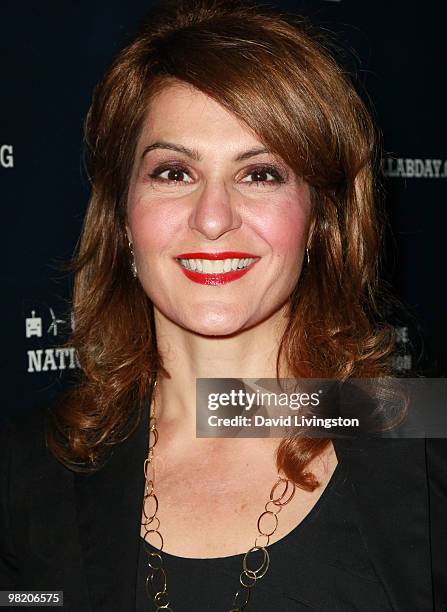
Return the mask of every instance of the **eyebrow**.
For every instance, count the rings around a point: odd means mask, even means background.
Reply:
[[[141,156],[141,160],[149,152],[156,149],[165,149],[179,152],[196,161],[201,161],[201,157],[196,149],[191,149],[182,145],[164,141],[160,141],[151,144],[145,147]],[[263,147],[259,147],[257,148],[253,148],[238,154],[233,160],[237,162],[246,160],[252,157],[262,154],[271,153],[271,151]]]

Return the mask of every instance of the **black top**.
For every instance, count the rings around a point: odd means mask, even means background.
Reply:
[[[447,441],[443,439],[354,439],[344,441],[333,439],[339,463],[331,481],[317,504],[300,526],[270,548],[271,565],[267,573],[255,586],[247,612],[300,610],[343,611],[447,612],[447,521]],[[140,424],[133,435],[115,447],[105,465],[94,473],[75,473],[62,466],[51,454],[45,444],[44,421],[38,413],[15,418],[0,428],[0,589],[64,591],[64,612],[135,612],[138,597],[139,610],[150,612],[152,603],[145,600],[144,574],[139,566],[141,515],[144,491],[143,464],[148,452],[148,411],[144,411]],[[165,555],[175,612],[207,610],[212,604],[216,612],[227,609],[238,582],[242,556],[210,560],[187,560]]]
[[[270,564],[268,572],[253,586],[247,612],[287,612],[312,610],[346,612],[388,612],[392,610],[381,583],[373,569],[366,546],[359,531],[359,520],[345,459],[339,458],[339,462],[329,482],[319,499],[301,523],[283,538],[269,546]],[[199,559],[183,558],[162,552],[164,566],[167,573],[167,585],[172,609],[179,612],[214,610],[218,612],[228,612],[239,583],[243,554],[217,558]],[[147,572],[147,555],[144,548],[155,549],[140,538],[136,612],[148,612],[155,609],[153,603],[148,599],[145,588]],[[255,566],[258,558],[251,557],[249,566]],[[254,538],[257,532],[254,524]]]

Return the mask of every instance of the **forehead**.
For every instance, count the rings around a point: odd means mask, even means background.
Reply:
[[[148,138],[168,140],[183,140],[184,144],[193,142],[199,147],[201,143],[205,146],[220,143],[227,147],[245,145],[259,145],[260,141],[258,136],[219,103],[204,93],[188,84],[179,82],[168,84],[151,99],[145,120],[141,136],[146,142]]]

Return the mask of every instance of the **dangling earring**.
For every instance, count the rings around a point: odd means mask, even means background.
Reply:
[[[128,242],[128,243],[131,256],[131,271],[134,278],[136,278],[138,273],[135,261],[133,246],[129,239]]]
[[[310,263],[310,255],[309,250],[306,246],[306,255],[307,265],[311,264]]]

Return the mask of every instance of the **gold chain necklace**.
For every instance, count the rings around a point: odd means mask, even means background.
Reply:
[[[148,560],[149,573],[146,579],[146,591],[149,598],[154,604],[156,611],[162,610],[172,612],[167,589],[167,575],[163,565],[162,553],[164,541],[159,529],[161,520],[157,517],[158,505],[158,499],[155,493],[155,471],[153,462],[154,450],[158,440],[157,419],[155,412],[155,380],[153,390],[153,408],[150,415],[149,424],[149,442],[148,455],[144,463],[145,488],[142,525],[145,529],[144,542]],[[246,609],[249,602],[251,590],[258,580],[266,574],[270,563],[270,559],[267,547],[278,526],[278,515],[282,508],[291,501],[295,493],[296,486],[294,482],[278,475],[278,479],[271,489],[270,496],[257,522],[258,533],[254,545],[245,553],[242,563],[243,568],[239,577],[240,587],[234,596],[232,605],[228,612],[240,612]],[[255,569],[249,568],[249,558],[260,550],[263,555],[262,563]],[[160,544],[157,548],[151,543],[152,547],[157,549],[156,553],[148,547],[148,538],[154,536],[158,537]],[[270,531],[262,529],[262,521],[270,517],[273,521],[274,527]],[[261,545],[260,538],[266,538]],[[151,433],[154,437],[151,443]],[[152,506],[152,512],[147,509]]]

